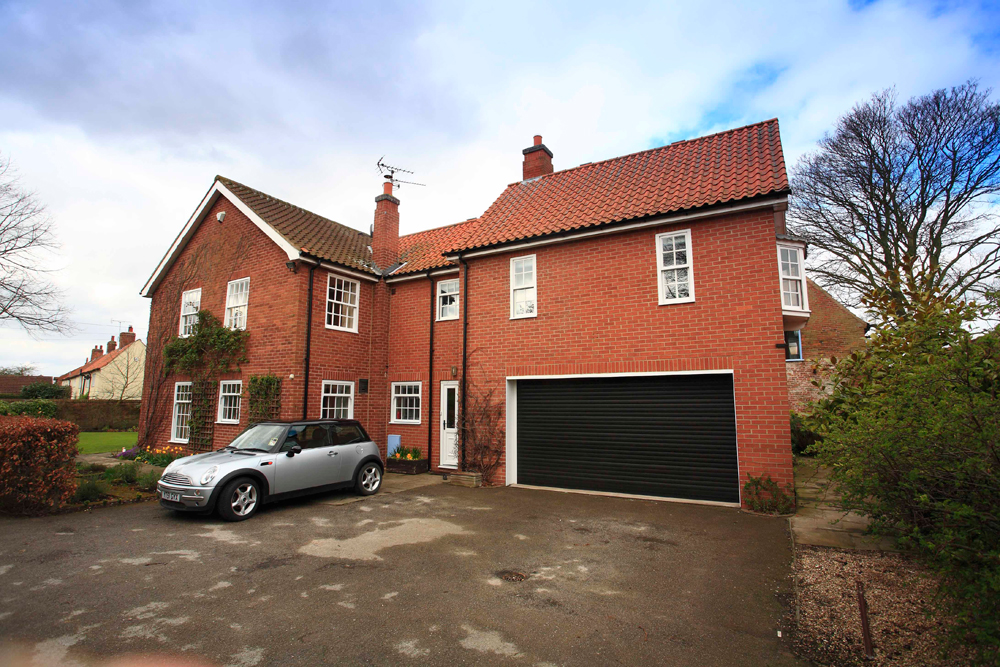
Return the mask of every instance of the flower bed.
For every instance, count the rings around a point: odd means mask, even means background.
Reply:
[[[386,472],[406,474],[417,474],[426,473],[429,469],[429,461],[423,457],[422,452],[417,448],[413,448],[399,447],[390,454],[386,461]]]

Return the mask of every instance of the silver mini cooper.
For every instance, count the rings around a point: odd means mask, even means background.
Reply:
[[[220,450],[177,459],[165,468],[157,487],[161,505],[172,510],[210,512],[214,509],[226,521],[241,521],[253,516],[261,504],[291,497],[353,486],[361,495],[372,495],[380,489],[384,467],[378,448],[356,420],[314,420],[308,421],[258,423],[247,428],[226,447]]]

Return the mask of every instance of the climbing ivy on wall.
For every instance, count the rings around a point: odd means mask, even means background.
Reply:
[[[249,423],[254,423],[279,419],[281,404],[281,379],[273,374],[251,376],[248,381],[247,396]]]

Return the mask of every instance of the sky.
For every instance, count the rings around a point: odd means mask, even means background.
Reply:
[[[14,325],[0,326],[0,366],[31,363],[43,374],[59,375],[81,365],[91,349],[130,324],[145,339],[150,305],[139,291],[218,173],[365,232],[369,228],[382,182],[375,165],[379,158],[415,171],[411,179],[427,185],[401,187],[401,234],[478,217],[509,182],[520,180],[522,151],[541,133],[558,170],[776,117],[789,169],[853,106],[877,91],[894,85],[901,100],[972,79],[1000,91],[1000,9],[990,3],[916,2],[589,2],[182,2],[0,2],[0,155],[10,159],[24,186],[34,192],[52,219],[61,248],[41,260],[64,293],[74,331],[68,335],[30,335]]]

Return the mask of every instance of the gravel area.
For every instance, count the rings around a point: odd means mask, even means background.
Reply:
[[[872,551],[851,551],[819,547],[798,547],[794,572],[797,578],[798,624],[793,643],[797,654],[823,665],[950,666],[968,664],[968,657],[954,653],[945,658],[940,654],[947,623],[929,616],[926,612],[934,602],[936,583],[924,568],[903,554]],[[875,655],[873,662],[864,660],[861,624],[856,589],[858,578],[864,583]]]

